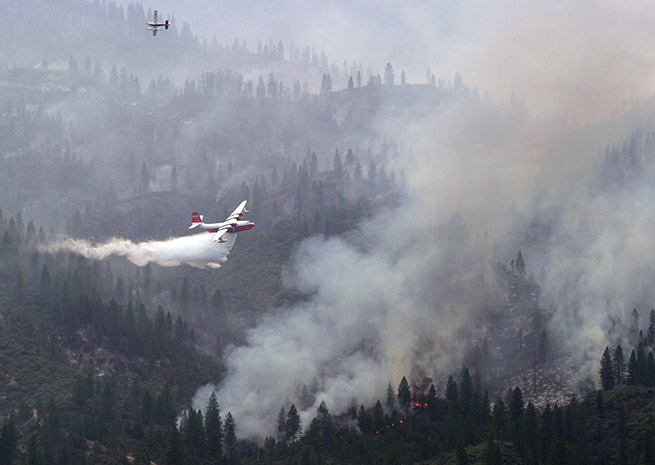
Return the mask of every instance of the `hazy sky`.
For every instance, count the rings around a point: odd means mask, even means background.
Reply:
[[[231,44],[235,38],[247,41],[251,50],[255,50],[259,39],[285,42],[310,47],[326,52],[331,61],[355,60],[382,74],[386,62],[392,62],[398,75],[405,68],[409,82],[424,82],[427,67],[439,77],[449,79],[459,70],[468,85],[479,88],[481,95],[488,93],[495,101],[508,101],[513,93],[524,99],[531,112],[549,117],[566,113],[575,121],[597,120],[608,116],[613,106],[628,99],[651,97],[655,88],[653,73],[655,61],[655,9],[646,1],[535,1],[501,0],[493,3],[480,0],[456,1],[452,0],[399,2],[388,0],[350,2],[343,0],[324,2],[305,2],[298,0],[281,0],[276,2],[211,0],[157,0],[145,0],[144,8],[157,8],[164,14],[173,13],[179,23],[186,20],[201,37],[216,38],[219,43]]]

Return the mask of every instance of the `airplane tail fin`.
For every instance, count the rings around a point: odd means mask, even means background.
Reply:
[[[193,212],[192,215],[191,225],[188,229],[192,229],[196,228],[202,224],[203,220],[203,216],[201,215],[197,212]]]
[[[169,26],[169,20],[166,20],[165,23],[165,30],[168,30]]]

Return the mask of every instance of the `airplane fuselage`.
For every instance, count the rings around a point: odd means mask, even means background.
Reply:
[[[145,23],[149,26],[148,27],[147,29],[153,32],[153,36],[156,36],[157,31],[161,28],[168,30],[170,24],[169,20],[167,20],[163,23],[159,23],[158,20],[158,13],[156,9],[154,12],[154,21]]]
[[[226,242],[221,238],[226,234],[249,230],[256,225],[248,220],[242,220],[243,216],[249,211],[245,208],[247,200],[243,200],[239,205],[227,218],[225,222],[209,223],[204,223],[202,215],[194,211],[192,214],[191,224],[188,229],[199,228],[215,234],[212,240],[214,242]]]
[[[255,225],[254,223],[246,220],[241,220],[231,224],[230,228],[227,233],[235,233],[252,229]],[[222,227],[230,224],[230,222],[216,223],[206,223],[202,222],[198,227],[211,233],[215,233]]]

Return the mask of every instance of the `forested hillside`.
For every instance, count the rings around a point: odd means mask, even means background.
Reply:
[[[495,100],[455,70],[464,57],[508,67],[501,83],[484,82],[491,89],[522,82],[522,73],[493,54],[446,41],[481,4],[439,6],[441,30],[428,23],[429,11],[410,4],[390,15],[389,5],[320,8],[330,32],[305,30],[302,44],[267,36],[251,44],[238,37],[200,37],[172,11],[158,11],[172,26],[154,36],[146,28],[154,6],[140,2],[105,0],[4,0],[0,2],[0,465],[19,464],[488,464],[602,464],[655,463],[652,420],[655,409],[655,325],[652,238],[655,167],[655,106],[651,97],[618,105],[610,116],[579,121],[564,113],[541,118],[519,91]],[[372,56],[330,57],[322,50],[337,35],[359,34],[356,46],[373,40],[363,35],[381,20],[390,35],[374,37],[400,62],[366,63]],[[412,23],[440,47],[419,81],[408,79],[404,66],[417,67],[420,44],[389,44],[395,23]],[[243,199],[254,227],[214,244],[209,233],[188,230],[192,212],[199,212],[207,223],[223,221]],[[250,14],[244,27],[256,28],[259,10],[246,1],[239,9]],[[551,63],[537,46],[530,63]],[[574,96],[596,94],[561,84]],[[293,18],[289,3],[275,12]],[[366,18],[344,18],[360,7]]]

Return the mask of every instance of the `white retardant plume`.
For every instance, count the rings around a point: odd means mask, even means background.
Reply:
[[[185,264],[199,268],[220,268],[225,261],[233,246],[236,238],[236,234],[226,234],[226,243],[215,243],[211,241],[212,234],[202,233],[189,236],[178,237],[160,241],[133,242],[122,238],[113,238],[102,244],[93,244],[85,240],[69,238],[61,238],[52,243],[44,245],[41,249],[48,252],[67,251],[73,252],[88,258],[99,260],[112,255],[124,256],[137,266],[144,266],[151,262],[167,267],[176,266]]]

